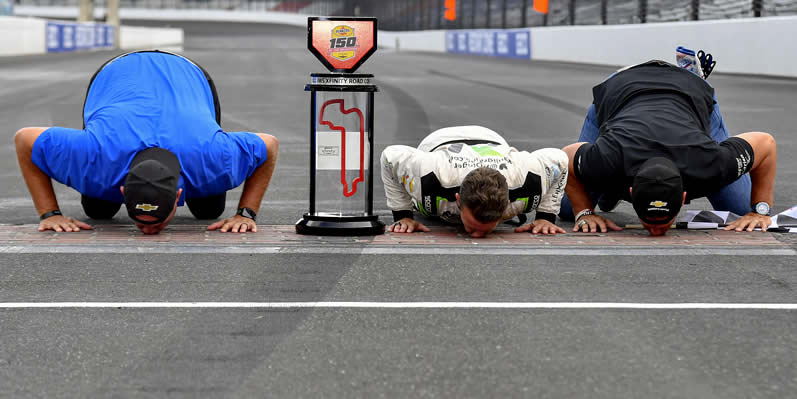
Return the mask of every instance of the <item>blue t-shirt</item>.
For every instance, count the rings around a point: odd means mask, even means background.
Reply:
[[[179,184],[184,189],[180,204],[185,199],[220,194],[238,186],[267,159],[267,148],[262,139],[255,134],[246,132],[224,132],[216,122],[213,97],[208,81],[201,69],[184,58],[166,53],[145,52],[131,54],[115,60],[103,68],[96,76],[87,95],[84,111],[85,130],[56,127],[49,128],[38,137],[32,151],[32,162],[50,177],[90,197],[121,203],[124,199],[119,189],[124,183],[132,160],[139,151],[152,147],[159,147],[170,151],[178,157],[182,169]]]

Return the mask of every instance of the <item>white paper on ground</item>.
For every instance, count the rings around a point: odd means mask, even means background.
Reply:
[[[690,222],[688,223],[687,224],[687,229],[713,229],[722,228],[717,223],[701,222]]]

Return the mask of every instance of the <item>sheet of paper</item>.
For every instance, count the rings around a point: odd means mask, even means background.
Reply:
[[[341,134],[337,131],[318,131],[316,135],[316,152],[317,156],[316,167],[319,170],[341,170],[341,157],[343,152],[341,145]],[[346,132],[346,169],[352,171],[358,171],[360,166],[360,131]],[[368,143],[366,139],[364,146],[364,169],[368,169]]]

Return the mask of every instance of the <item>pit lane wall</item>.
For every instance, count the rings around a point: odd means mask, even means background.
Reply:
[[[25,18],[6,16],[0,16],[0,56],[24,55],[107,49],[114,49],[116,31],[112,25],[98,23],[80,23],[32,18]],[[183,33],[182,29],[120,26],[119,43],[121,49],[130,50],[148,48],[168,47],[172,48],[181,46],[183,42]]]
[[[503,30],[465,30],[406,32],[380,32],[379,46],[403,50],[443,52],[476,56],[486,56],[624,66],[655,59],[675,62],[675,48],[681,46],[697,50],[704,49],[718,60],[716,72],[797,77],[797,39],[797,17],[768,17],[758,18],[709,21],[601,26],[549,27]]]

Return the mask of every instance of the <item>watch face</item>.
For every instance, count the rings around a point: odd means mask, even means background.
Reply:
[[[763,215],[769,215],[770,211],[770,208],[768,204],[764,202],[761,202],[757,204],[755,209],[756,213]]]

